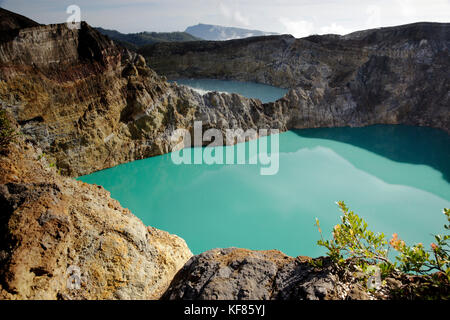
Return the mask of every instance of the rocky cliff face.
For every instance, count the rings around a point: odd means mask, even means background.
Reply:
[[[46,158],[30,144],[22,141],[10,146],[9,154],[0,156],[0,299],[156,299],[164,292],[174,275],[192,255],[183,239],[145,225],[127,209],[123,208],[117,201],[110,198],[110,194],[100,186],[91,185],[59,175],[55,168],[51,168]]]
[[[218,94],[200,95],[186,88],[169,84],[147,67],[143,58],[117,46],[83,22],[80,30],[70,30],[65,25],[33,26],[0,33],[0,103],[22,134],[18,143],[12,143],[8,154],[0,156],[0,234],[0,299],[140,299],[157,298],[164,292],[173,276],[192,254],[183,240],[160,230],[145,226],[130,212],[110,197],[108,192],[99,186],[85,184],[60,175],[54,166],[64,175],[74,176],[88,173],[124,162],[168,152],[171,145],[170,136],[175,128],[191,128],[195,119],[203,119],[206,126],[224,128],[233,127],[284,126],[284,122],[277,117],[277,113],[262,107],[260,102],[236,95]]]
[[[279,129],[304,128],[330,126],[359,126],[380,123],[425,125],[450,130],[449,99],[450,83],[447,71],[449,56],[448,24],[420,24],[355,33],[344,37],[334,36],[315,36],[297,40],[289,36],[268,36],[222,42],[205,42],[162,44],[155,45],[149,55],[149,63],[158,71],[170,77],[187,76],[226,78],[255,81],[293,88],[285,97],[273,103],[262,104],[259,100],[249,99],[236,95],[213,93],[204,96],[182,87],[168,83],[145,65],[145,61],[139,56],[117,46],[83,22],[80,30],[70,30],[64,25],[37,26],[18,30],[18,35],[0,40],[0,104],[11,112],[20,124],[22,132],[45,152],[64,174],[74,176],[86,174],[122,163],[169,152],[174,144],[169,140],[176,127],[192,130],[193,120],[202,120],[205,128]]]
[[[417,23],[409,25],[356,32],[345,36],[327,35],[296,39],[290,36],[272,36],[217,42],[210,41],[179,44],[166,43],[153,45],[141,51],[155,71],[170,78],[190,77],[230,79],[259,82],[292,89],[288,96],[275,104],[290,111],[288,128],[301,128],[331,126],[361,126],[379,123],[390,124],[405,124],[431,126],[450,131],[450,78],[447,71],[450,59],[450,24],[441,23]]]
[[[63,172],[70,175],[76,175],[87,173],[123,162],[133,160],[142,150],[135,148],[127,125],[121,121],[122,111],[128,104],[132,104],[138,86],[142,86],[142,99],[152,100],[150,94],[164,91],[167,85],[149,70],[147,77],[151,80],[144,83],[130,79],[134,75],[136,79],[139,66],[132,65],[133,56],[113,45],[111,41],[101,35],[84,23],[80,30],[70,30],[63,24],[21,29],[16,38],[1,43],[0,60],[0,99],[4,107],[12,113],[22,127],[22,131],[47,154],[51,155]],[[111,157],[114,148],[124,150]],[[130,77],[122,76],[122,72],[126,72]]]
[[[33,27],[19,30],[17,36],[0,41],[0,104],[11,113],[21,126],[21,130],[29,140],[42,149],[65,175],[76,176],[86,174],[122,163],[170,152],[172,144],[169,137],[176,128],[192,129],[194,119],[203,119],[205,127],[230,128],[266,127],[286,129],[286,119],[274,107],[264,106],[258,101],[244,98],[240,96],[214,93],[204,96],[187,89],[168,83],[145,65],[145,60],[140,56],[120,48],[83,22],[80,30],[69,30],[65,24]]]
[[[83,22],[81,30],[70,30],[64,25],[41,26],[31,22],[23,28],[23,17],[10,14],[1,9],[0,14],[8,18],[9,30],[0,32],[0,104],[6,111],[15,130],[23,132],[0,156],[0,299],[156,299],[164,292],[174,275],[192,255],[183,239],[151,227],[147,227],[127,209],[123,208],[101,187],[80,182],[60,175],[53,164],[55,160],[67,174],[78,174],[95,170],[111,164],[133,159],[134,150],[127,149],[133,140],[124,119],[134,116],[137,98],[152,102],[152,95],[160,97],[169,86],[135,56],[115,46]],[[112,146],[124,149],[116,155],[118,160],[107,161]],[[138,71],[146,81],[139,83]]]

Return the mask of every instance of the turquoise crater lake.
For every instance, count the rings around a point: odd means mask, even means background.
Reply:
[[[289,91],[286,89],[280,88],[264,84],[249,82],[244,82],[228,80],[210,79],[188,79],[186,78],[182,79],[170,80],[175,83],[187,86],[202,94],[212,91],[215,91],[231,93],[237,93],[248,98],[255,98],[259,99],[264,103],[276,101],[284,96]]]
[[[445,220],[442,209],[450,206],[450,135],[440,130],[421,127],[379,125],[361,128],[329,128],[291,131],[279,134],[279,170],[277,174],[268,176],[260,175],[260,165],[174,165],[169,154],[128,163],[80,177],[82,181],[103,185],[123,206],[128,208],[146,224],[176,234],[185,239],[194,254],[218,247],[240,247],[252,249],[278,249],[292,256],[302,255],[317,256],[324,254],[324,250],[316,245],[319,235],[314,223],[316,217],[320,219],[324,235],[329,237],[333,226],[338,223],[340,214],[334,201],[344,200],[350,208],[367,220],[372,230],[383,232],[389,237],[395,232],[408,243],[422,242],[428,246],[433,240],[431,233],[442,233]],[[236,148],[236,145],[216,148]]]

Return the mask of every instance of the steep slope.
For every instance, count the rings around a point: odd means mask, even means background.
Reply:
[[[0,32],[3,31],[7,31],[11,32],[11,30],[26,28],[31,27],[39,26],[40,24],[28,18],[18,14],[12,12],[7,10],[0,7]]]
[[[192,255],[184,240],[160,230],[146,226],[127,209],[123,208],[116,200],[111,199],[109,193],[100,186],[90,185],[59,175],[55,168],[51,168],[47,160],[40,150],[21,140],[17,143],[11,144],[8,155],[0,155],[0,299],[156,299],[164,292],[174,275]]]
[[[176,128],[192,129],[194,119],[204,120],[205,127],[231,128],[256,128],[261,127],[286,129],[286,119],[270,107],[262,107],[261,101],[246,99],[240,96],[215,93],[203,96],[191,90],[168,83],[145,65],[145,60],[136,54],[117,46],[110,40],[83,22],[80,30],[70,30],[63,24],[21,29],[16,37],[0,43],[0,104],[13,115],[20,125],[22,133],[31,141],[42,149],[64,174],[74,176],[85,174],[126,162],[169,152],[175,143],[170,141],[171,135]]]
[[[184,77],[215,78],[258,82],[293,89],[290,102],[298,109],[290,120],[288,128],[300,128],[324,126],[361,126],[377,123],[394,124],[398,123],[431,126],[450,131],[450,77],[447,71],[450,59],[450,23],[417,23],[402,26],[361,31],[344,36],[328,35],[296,39],[291,36],[273,36],[217,42],[200,42],[169,44],[157,44],[140,51],[147,59],[150,67],[157,72],[170,78]]]
[[[242,28],[230,27],[198,23],[198,24],[194,26],[190,26],[186,28],[185,32],[199,38],[207,40],[225,40],[245,38],[258,36],[273,35],[277,34],[277,33],[246,29]]]

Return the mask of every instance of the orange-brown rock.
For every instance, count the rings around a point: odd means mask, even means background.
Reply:
[[[55,168],[50,166],[45,156],[28,143],[11,144],[8,155],[0,155],[0,299],[156,299],[164,292],[174,275],[192,255],[184,240],[167,232],[144,226],[142,222],[110,196],[109,192],[99,186],[87,184],[58,174]]]
[[[21,130],[28,140],[42,149],[61,171],[64,175],[79,176],[127,162],[169,152],[173,144],[169,139],[176,128],[192,129],[194,119],[202,120],[206,128],[213,127],[224,130],[228,128],[272,128],[286,130],[287,112],[289,106],[263,106],[259,100],[245,98],[239,95],[213,93],[203,96],[189,89],[168,83],[145,65],[143,57],[119,47],[84,22],[79,30],[71,30],[65,24],[29,27],[15,31],[17,35],[0,39],[0,106],[7,110],[20,124]]]

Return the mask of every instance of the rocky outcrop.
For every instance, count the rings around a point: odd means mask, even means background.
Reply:
[[[344,36],[332,35],[314,36],[298,39],[286,35],[250,38],[220,42],[209,41],[186,43],[161,43],[143,49],[139,52],[147,57],[149,66],[157,72],[170,78],[184,77],[229,79],[258,82],[293,89],[288,96],[276,103],[277,107],[290,109],[288,128],[330,127],[337,126],[363,126],[373,124],[405,124],[437,127],[450,132],[450,80],[448,72],[450,57],[450,23],[417,23],[402,26],[361,31]]]
[[[205,128],[274,128],[285,130],[287,119],[276,106],[263,106],[259,100],[246,99],[242,96],[214,93],[203,96],[189,89],[168,83],[145,65],[145,61],[142,57],[117,46],[83,22],[80,30],[70,30],[65,24],[44,26],[21,29],[16,37],[0,42],[0,105],[11,113],[21,126],[21,131],[32,143],[41,148],[64,175],[78,176],[127,162],[169,152],[173,144],[170,140],[172,132],[178,128],[192,129],[194,119],[203,120]]]
[[[139,84],[121,76],[122,71],[129,65],[134,57],[126,52],[119,49],[108,40],[83,22],[80,30],[71,30],[64,24],[21,29],[15,38],[0,44],[0,99],[4,107],[11,113],[21,125],[22,131],[52,159],[64,173],[73,176],[87,173],[123,162],[133,160],[140,151],[135,149],[129,138],[130,134],[126,124],[120,123],[121,113]],[[156,81],[148,81],[145,89],[151,92],[162,91],[165,85],[153,72],[147,76]],[[124,149],[111,159],[110,155],[114,148]],[[145,98],[150,99],[147,92]]]
[[[110,198],[110,194],[100,186],[92,185],[61,176],[49,164],[44,155],[29,144],[22,142],[10,146],[9,154],[0,157],[0,299],[156,299],[164,292],[174,275],[192,255],[184,240],[174,235],[145,225],[127,209],[123,208],[117,201]]]
[[[172,300],[326,300],[365,300],[406,299],[411,300],[446,299],[450,298],[450,288],[446,280],[439,284],[425,276],[413,276],[394,271],[380,283],[376,285],[376,289],[369,290],[367,284],[369,280],[369,275],[358,268],[356,263],[348,259],[343,267],[333,262],[328,258],[290,257],[277,250],[256,251],[234,248],[214,249],[192,257],[177,274],[162,298]]]
[[[0,8],[0,32],[6,30],[11,33],[14,33],[13,30],[21,29],[23,28],[39,26],[40,24],[28,18],[10,11]]]
[[[377,297],[370,295],[365,286],[364,279],[351,278],[339,273],[329,261],[325,262],[323,268],[316,268],[311,265],[311,258],[305,257],[292,258],[277,250],[263,251],[255,251],[234,248],[214,249],[191,258],[175,277],[169,288],[162,298],[167,299],[206,300],[313,300],[370,299],[381,298],[387,290],[380,290]]]

